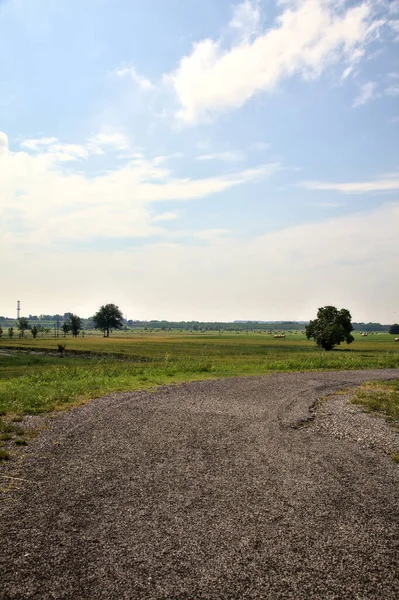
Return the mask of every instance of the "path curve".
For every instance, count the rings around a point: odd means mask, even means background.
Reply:
[[[309,408],[319,396],[372,379],[398,379],[398,370],[288,374],[199,382],[161,388],[155,392],[126,393],[103,398],[57,416],[31,445],[19,479],[27,479],[0,506],[0,596],[2,600],[45,599],[169,600],[326,599],[359,600],[396,598],[399,584],[396,572],[398,553],[398,509],[399,469],[388,456],[360,446],[354,441],[333,437],[310,427],[296,430],[291,426],[309,415]]]

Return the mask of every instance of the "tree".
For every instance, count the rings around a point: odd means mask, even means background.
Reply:
[[[12,339],[12,338],[14,335],[14,329],[13,327],[9,327],[8,330],[8,334],[10,339]]]
[[[344,341],[349,344],[355,340],[350,333],[353,329],[350,312],[346,309],[339,310],[333,306],[327,306],[318,309],[317,318],[309,323],[304,330],[308,339],[314,338],[318,346],[328,351]]]
[[[392,334],[399,334],[399,324],[393,324],[389,329],[389,333]]]
[[[1,338],[3,334],[3,330],[0,324],[0,338]]]
[[[116,305],[112,304],[102,305],[93,317],[93,321],[96,329],[102,330],[104,333],[104,337],[109,337],[110,330],[115,329],[121,329],[123,326],[123,316],[120,310]]]
[[[30,327],[28,320],[26,317],[19,317],[21,318],[17,319],[16,325],[18,330],[20,331],[20,337],[23,338],[24,336],[25,331],[29,329]]]
[[[39,334],[39,330],[35,323],[35,325],[32,327],[31,331],[33,338],[36,339],[38,332]]]
[[[65,320],[62,326],[62,328],[64,335],[65,338],[68,332],[69,332],[71,328],[70,322],[68,319],[66,322]]]
[[[77,337],[79,334],[79,332],[82,327],[82,322],[80,317],[71,313],[68,321],[67,322],[69,325],[69,329],[71,330],[72,334],[73,337]]]

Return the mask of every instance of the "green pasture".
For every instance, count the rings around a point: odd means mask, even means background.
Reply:
[[[280,371],[336,370],[399,367],[399,344],[394,342],[394,335],[355,335],[355,342],[349,346],[345,344],[330,352],[321,351],[301,333],[286,334],[285,339],[276,339],[268,333],[172,333],[163,331],[156,333],[146,333],[114,335],[107,339],[100,336],[47,338],[0,339],[0,460],[6,460],[13,446],[26,444],[27,437],[17,422],[26,414],[35,414],[81,403],[89,399],[114,392],[154,388],[161,385],[211,378],[259,375]],[[62,357],[57,350],[58,344],[67,345]]]
[[[53,338],[0,339],[0,413],[18,415],[45,411],[116,391],[143,389],[169,383],[209,378],[261,375],[277,371],[297,371],[399,367],[399,346],[391,335],[355,336],[355,342],[349,346],[345,344],[330,352],[321,351],[301,333],[288,334],[285,339],[276,339],[268,333],[176,334],[162,332],[124,336],[114,335],[107,339],[100,336]],[[57,351],[58,344],[66,344],[64,356],[60,356]]]

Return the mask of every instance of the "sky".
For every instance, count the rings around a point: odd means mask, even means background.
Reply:
[[[19,299],[23,315],[72,312],[87,318],[106,302],[116,303],[129,319],[208,320],[307,320],[315,317],[318,307],[329,305],[350,309],[354,321],[399,321],[399,0],[385,0],[93,0],[0,0],[0,315],[13,316]]]

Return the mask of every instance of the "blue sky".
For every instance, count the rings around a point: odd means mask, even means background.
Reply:
[[[311,319],[318,307],[327,304],[349,307],[355,320],[390,322],[399,315],[399,202],[399,1],[249,0],[239,2],[220,0],[84,0],[0,0],[0,265],[3,287],[0,302],[0,314],[12,315],[18,298],[26,314],[72,311],[87,317],[105,302],[116,302],[131,318],[210,319]]]

